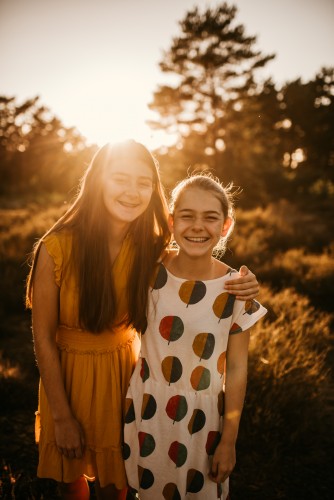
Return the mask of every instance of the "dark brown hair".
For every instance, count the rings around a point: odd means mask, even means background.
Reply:
[[[157,260],[170,241],[170,235],[167,223],[168,207],[159,176],[158,164],[146,147],[133,140],[113,145],[107,144],[96,152],[82,180],[80,190],[73,204],[68,210],[45,235],[68,229],[73,233],[73,253],[70,261],[77,273],[79,289],[79,322],[83,329],[98,333],[114,325],[117,313],[116,306],[115,285],[112,278],[112,266],[108,248],[108,233],[106,229],[106,222],[109,216],[103,201],[102,190],[102,176],[104,168],[112,163],[134,160],[144,162],[153,172],[153,190],[150,202],[144,213],[131,223],[129,233],[132,239],[134,256],[130,271],[127,286],[128,312],[126,321],[140,332],[146,328],[146,315],[148,291]],[[26,300],[27,308],[32,306],[33,281],[34,271],[43,237],[34,248],[32,266],[28,277]]]

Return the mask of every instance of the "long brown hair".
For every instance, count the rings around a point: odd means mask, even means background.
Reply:
[[[68,229],[73,233],[73,252],[70,258],[77,274],[79,289],[79,322],[82,328],[97,333],[113,326],[117,315],[115,285],[112,278],[111,263],[108,247],[108,234],[106,228],[108,213],[103,201],[102,190],[102,176],[104,168],[113,162],[134,160],[144,162],[153,172],[153,190],[150,202],[144,213],[131,223],[129,232],[132,239],[134,255],[127,286],[128,312],[126,322],[141,332],[146,328],[146,315],[148,291],[157,260],[170,241],[170,235],[167,223],[168,207],[159,176],[158,163],[145,146],[133,140],[113,145],[107,144],[96,152],[82,180],[79,192],[73,204],[69,209],[42,238],[36,245],[33,252],[31,269],[27,281],[26,306],[32,308],[33,278],[39,251],[43,238],[48,234]]]

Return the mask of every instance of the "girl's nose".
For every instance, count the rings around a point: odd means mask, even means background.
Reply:
[[[193,223],[192,229],[196,231],[201,231],[203,227],[202,222],[203,221],[199,218],[196,218]]]
[[[127,185],[125,191],[126,194],[130,196],[138,196],[139,192],[139,190],[136,182],[132,181],[130,181]]]

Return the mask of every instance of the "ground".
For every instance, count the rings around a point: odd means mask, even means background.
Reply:
[[[0,456],[2,460],[2,473],[0,483],[0,498],[22,500],[56,500],[60,498],[56,483],[50,480],[36,478],[36,472],[38,456],[37,447],[34,441],[34,414],[37,404],[38,381],[39,377],[34,358],[29,313],[8,315],[1,320],[0,355],[0,397],[1,401],[0,418],[1,435],[0,444]],[[274,500],[278,499],[297,500],[305,499],[324,500],[332,498],[332,451],[329,446],[314,443],[310,435],[305,444],[285,446],[286,442],[291,443],[282,435],[272,435],[262,428],[260,422],[254,426],[254,421],[249,418],[252,401],[248,399],[242,419],[237,452],[237,466],[231,478],[231,500]],[[312,458],[308,461],[306,456],[314,457],[315,445],[317,461]],[[91,485],[93,500],[94,496],[94,485]]]

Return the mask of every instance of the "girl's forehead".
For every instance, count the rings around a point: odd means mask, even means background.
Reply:
[[[202,211],[213,210],[221,212],[222,210],[222,205],[217,193],[213,191],[204,189],[197,187],[190,187],[184,189],[179,195],[176,201],[175,206],[176,210],[185,209],[194,209],[197,211]]]
[[[116,161],[115,160],[108,162],[105,166],[105,172],[109,174],[116,174],[132,176],[142,176],[146,177],[153,178],[153,172],[151,167],[147,163],[142,160],[133,158],[123,158]]]

